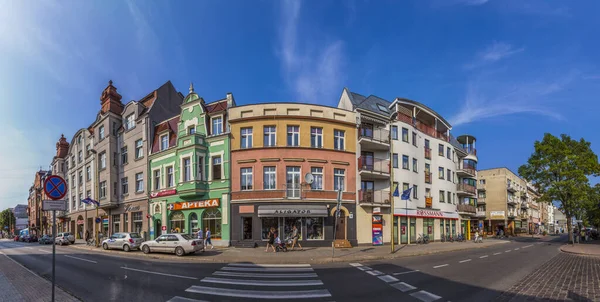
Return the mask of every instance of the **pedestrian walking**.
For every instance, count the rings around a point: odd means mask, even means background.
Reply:
[[[297,243],[301,250],[303,250],[303,248],[299,242],[298,242],[300,235],[300,233],[296,226],[296,225],[293,226],[292,235],[292,248],[291,248],[293,251]]]
[[[211,233],[208,227],[206,229],[206,242],[205,246],[206,246],[210,244],[211,245],[211,249],[215,248],[214,247],[211,240]]]
[[[203,248],[202,246],[203,251],[205,250],[205,246],[203,238],[203,233],[202,229],[199,229],[197,233],[197,239],[203,243]]]
[[[269,232],[268,235],[268,240],[265,252],[267,252],[269,251],[269,247],[270,245],[273,249],[273,252],[276,252],[274,245],[275,239],[275,231],[273,227],[271,227]]]

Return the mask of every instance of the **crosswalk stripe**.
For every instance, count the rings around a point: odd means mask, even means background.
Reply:
[[[278,267],[274,268],[268,267],[233,267],[228,266],[221,268],[221,270],[230,271],[235,271],[258,272],[310,272],[314,271],[311,267],[306,268],[303,267],[299,268],[286,268]]]
[[[359,263],[350,263],[348,264],[354,267],[360,267],[363,265]]]
[[[176,296],[167,301],[168,302],[208,302],[205,300],[200,300],[183,297],[177,296]]]
[[[318,277],[316,273],[301,273],[289,274],[267,273],[248,273],[226,272],[217,271],[212,274],[215,275],[221,276],[238,277],[262,278],[314,278]]]
[[[441,297],[428,292],[423,290],[417,292],[410,294],[410,295],[424,302],[430,302],[435,301],[439,299],[441,299]]]
[[[256,280],[238,279],[220,278],[206,277],[201,280],[201,282],[215,283],[224,284],[243,285],[260,286],[318,286],[323,285],[323,282],[319,280],[288,280],[284,281],[266,280]]]
[[[270,291],[248,290],[229,289],[221,288],[216,288],[200,286],[192,286],[185,291],[187,292],[198,293],[202,294],[235,297],[251,298],[264,299],[288,299],[311,298],[319,298],[332,297],[329,291],[325,289],[315,290],[291,291]]]
[[[383,281],[389,283],[391,282],[395,282],[399,281],[398,279],[389,275],[385,275],[381,276],[378,276],[379,279]]]
[[[365,266],[356,267],[362,271],[367,271],[372,269],[372,268]]]
[[[404,282],[400,282],[392,284],[391,285],[391,286],[403,292],[404,292],[410,291],[415,289],[417,288],[413,286]]]
[[[227,266],[234,267],[263,267],[268,268],[266,267],[279,268],[296,268],[307,267],[311,267],[311,265],[309,264],[263,264],[243,263],[231,263]]]

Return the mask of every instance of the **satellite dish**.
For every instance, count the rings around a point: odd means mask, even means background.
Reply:
[[[306,183],[308,184],[312,184],[314,181],[314,176],[310,173],[306,173],[304,178]]]

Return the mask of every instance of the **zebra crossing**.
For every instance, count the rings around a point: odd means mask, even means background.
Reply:
[[[186,301],[190,302],[220,300],[235,298],[236,300],[243,299],[323,299],[330,298],[331,294],[320,279],[310,264],[262,264],[240,263],[231,263],[214,272],[211,276],[201,279],[199,285],[193,285],[186,289],[186,297],[178,296],[172,298],[166,302],[175,302]]]

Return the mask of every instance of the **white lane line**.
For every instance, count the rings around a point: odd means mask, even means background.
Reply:
[[[415,270],[411,271],[403,272],[393,273],[393,275],[400,275],[412,273],[417,272],[419,272],[419,270]]]
[[[304,273],[288,274],[266,273],[248,273],[226,272],[217,271],[212,274],[215,275],[221,276],[238,277],[261,278],[316,278],[319,276],[315,273]]]
[[[481,259],[489,257],[487,256],[489,255],[486,255],[478,257]]]
[[[389,275],[385,275],[381,276],[378,276],[379,279],[383,281],[389,283],[391,282],[395,282],[399,281],[398,279]]]
[[[521,248],[515,248],[514,250],[516,251],[520,249]]]
[[[432,268],[439,268],[444,267],[450,265],[448,264],[444,264],[442,265],[435,266]]]
[[[523,248],[526,248],[534,246],[532,245],[526,245],[528,246],[523,246]]]
[[[70,258],[79,260],[84,261],[86,261],[92,263],[96,263],[97,265],[97,261],[90,260],[77,257],[68,255],[64,255],[65,257],[69,257]]]
[[[468,259],[460,261],[459,262],[459,263],[463,263],[471,261],[473,259]]]
[[[391,284],[391,286],[401,291],[401,292],[405,292],[410,291],[415,289],[417,288],[413,286],[404,282],[401,282],[397,283]]]
[[[370,271],[365,271],[369,274],[374,276],[378,276],[383,274],[382,272],[375,270],[368,270]]]
[[[359,263],[350,263],[348,264],[354,267],[360,267],[363,265]]]
[[[494,255],[500,255],[502,253],[500,252],[496,253],[492,254]]]
[[[52,252],[40,249],[37,250],[45,253],[52,253]]]
[[[186,276],[177,275],[164,273],[148,271],[144,270],[131,268],[127,267],[121,267],[122,269],[140,272],[152,274],[167,276],[181,278],[194,280],[198,280],[198,278]]]
[[[209,302],[205,300],[200,300],[183,297],[176,296],[167,301],[168,302]]]
[[[221,269],[221,270],[230,271],[253,272],[310,272],[314,271],[311,267],[291,268],[269,267],[233,267],[227,266],[222,268]]]
[[[200,286],[192,286],[186,290],[186,292],[199,293],[201,294],[212,295],[234,297],[263,299],[289,299],[312,298],[319,298],[332,297],[329,291],[325,289],[315,290],[291,291],[269,291],[247,290],[208,287]]]
[[[440,297],[442,296],[438,296],[423,290],[417,292],[410,294],[410,295],[424,302],[430,302],[435,301],[442,298]]]
[[[237,285],[262,286],[318,286],[323,285],[323,282],[319,280],[289,280],[285,281],[263,280],[234,279],[224,278],[219,278],[207,277],[203,279],[202,278],[201,282]]]
[[[311,265],[309,264],[262,264],[242,263],[231,263],[227,266],[234,267],[254,267],[275,268],[296,268],[307,267],[311,267]]]
[[[506,252],[507,253],[512,251],[510,250],[508,250],[504,252]]]
[[[30,247],[24,247],[27,249],[34,250],[34,248]]]
[[[366,266],[362,266],[360,267],[356,267],[362,271],[365,271],[372,270],[372,268]]]

